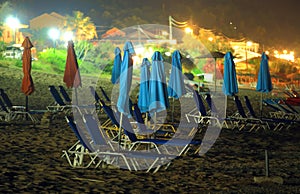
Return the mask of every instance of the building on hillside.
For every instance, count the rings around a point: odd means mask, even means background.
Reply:
[[[250,41],[230,41],[230,44],[232,48],[236,51],[242,51],[240,52],[245,53],[246,51],[251,52],[258,53],[259,51],[259,43],[254,42]]]
[[[66,17],[63,16],[55,12],[51,12],[50,14],[46,13],[43,14],[34,18],[29,21],[29,25],[30,29],[34,29],[32,30],[39,29],[49,27],[63,28]]]
[[[21,29],[28,28],[28,25],[23,24],[19,24],[17,28],[16,26],[16,29],[13,29],[6,24],[4,22],[4,25],[0,27],[2,30],[2,36],[0,37],[0,41],[2,41],[6,43],[8,43],[21,44],[24,40],[25,36],[24,35],[20,30]]]
[[[121,30],[115,27],[105,32],[101,37],[102,41],[110,40],[116,43],[123,43],[129,39],[132,43],[137,45],[142,44],[164,44],[162,43],[176,44],[177,40],[176,39],[170,40],[166,37],[162,35],[161,36],[162,30],[163,29],[156,28],[158,29],[151,27],[153,26],[146,26],[140,27],[142,26],[135,26],[137,27],[126,28],[122,30]]]
[[[121,30],[115,27],[111,28],[113,29],[110,29],[107,31],[102,35],[101,36],[102,39],[117,37],[125,37],[125,32],[124,32]]]

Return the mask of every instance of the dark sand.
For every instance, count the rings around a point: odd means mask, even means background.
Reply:
[[[1,155],[0,192],[5,193],[300,193],[300,135],[299,126],[279,131],[263,131],[251,132],[227,129],[223,129],[215,144],[203,157],[185,156],[174,160],[172,165],[166,170],[160,170],[155,174],[151,174],[141,171],[135,172],[119,169],[106,169],[102,168],[94,169],[72,169],[68,164],[65,158],[61,158],[62,150],[69,148],[77,139],[61,115],[55,118],[49,127],[35,126],[12,122],[8,123],[2,121],[0,126],[1,138],[0,151]],[[29,97],[30,109],[44,109],[52,100],[47,87],[51,82],[55,85],[63,84],[61,76],[54,76],[33,72],[33,77],[36,87],[36,92]],[[13,70],[0,67],[1,74],[0,78],[1,88],[5,89],[15,104],[24,105],[25,98],[20,91],[20,87],[22,74],[20,70]],[[265,176],[264,152],[266,148],[269,152],[270,176],[279,176],[283,178],[283,184],[271,183],[254,183],[254,177]],[[257,107],[260,94],[254,91],[246,92]],[[229,103],[230,110],[234,109],[231,101]],[[267,108],[264,113],[267,114]]]

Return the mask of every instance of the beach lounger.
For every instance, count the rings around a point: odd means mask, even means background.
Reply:
[[[125,168],[129,170],[146,170],[146,172],[151,172],[156,173],[164,164],[167,168],[170,164],[171,160],[177,156],[175,155],[169,155],[159,154],[154,152],[150,150],[141,151],[125,150],[120,149],[119,145],[112,141],[107,137],[105,135],[102,131],[101,127],[92,114],[83,114],[83,120],[88,131],[92,139],[91,144],[98,154],[101,159],[107,163],[118,166],[120,168]],[[123,165],[121,162],[119,159],[122,159]]]
[[[192,118],[196,123],[198,123],[201,125],[206,125],[216,126],[222,128],[222,125],[218,117],[211,115],[208,114],[206,110],[206,108],[202,99],[202,98],[198,92],[194,90],[193,93],[194,100],[196,105],[196,109],[194,109],[190,112],[186,114],[185,115],[188,122],[190,122]]]
[[[112,140],[116,140],[118,137],[119,127],[119,123],[116,119],[114,115],[114,113],[110,106],[106,105],[106,103],[100,99],[99,100],[99,101],[101,108],[106,115],[107,116],[107,120],[102,123],[101,122],[101,127],[105,130],[107,134]]]
[[[71,98],[70,97],[64,87],[60,85],[59,87],[58,85],[59,89],[59,90],[62,96],[63,97],[66,104],[71,104],[72,102]]]
[[[254,117],[249,117],[247,116],[245,111],[240,100],[238,96],[234,96],[234,100],[237,110],[236,114],[235,114],[229,118],[236,119],[235,124],[236,127],[240,130],[245,129],[249,129],[249,131],[256,130],[256,131],[261,128],[266,130],[269,129],[270,129],[268,122],[262,121],[261,119]]]
[[[0,88],[0,93],[1,99],[0,97],[1,103],[0,101],[1,111],[1,115],[4,120],[8,122],[13,120],[22,121],[26,120],[29,118],[33,123],[37,123],[39,121],[32,115],[38,113],[42,111],[26,111],[26,108],[23,106],[19,106],[13,105],[13,104],[9,97],[2,88],[1,90]]]
[[[68,116],[65,116],[66,120],[68,124],[76,136],[78,140],[67,150],[62,150],[63,154],[62,157],[66,157],[67,160],[70,166],[74,168],[88,168],[92,165],[96,165],[101,161],[98,161],[98,156],[97,152],[92,151],[91,146],[87,144],[89,142],[87,138],[82,134],[80,133],[80,129],[75,123],[72,117]]]
[[[94,104],[96,108],[96,111],[99,113],[101,113],[102,109],[100,100],[101,100],[99,95],[93,86],[89,86],[90,92],[94,99]]]
[[[246,119],[245,121],[250,123],[251,126],[254,127],[250,129],[251,132],[253,128],[260,129],[258,128],[260,127],[264,129],[280,130],[284,128],[289,128],[293,122],[293,121],[285,119],[270,118],[264,117],[258,117],[255,112],[249,99],[247,96],[244,96],[244,100],[247,108],[248,110],[248,114],[246,114],[246,112],[243,108],[242,104],[238,98],[237,96],[235,100],[238,110],[239,114],[241,117]],[[256,123],[260,124],[259,125],[257,128]]]
[[[103,87],[100,86],[99,88],[100,88],[102,94],[106,100],[107,102],[111,102],[111,101],[108,95],[103,88]]]
[[[130,141],[130,142],[126,141],[124,147],[128,146],[130,150],[137,150],[142,148],[140,147],[153,148],[158,152],[156,153],[162,153],[181,156],[185,154],[189,151],[191,145],[197,146],[201,146],[201,141],[192,140],[192,136],[185,136],[187,137],[181,139],[174,137],[170,139],[158,139],[142,138],[138,138],[129,120],[126,116],[123,115],[122,122],[122,129],[124,130],[124,134],[127,136]],[[116,118],[118,120],[120,120],[121,116],[119,112],[115,112]],[[193,129],[188,129],[191,131],[196,131]]]
[[[134,104],[132,108],[133,108],[134,117],[138,126],[139,131],[137,133],[140,135],[152,135],[155,137],[163,137],[167,138],[172,137],[172,136],[176,131],[175,127],[173,125],[164,123],[163,124],[159,124],[157,123],[154,125],[149,124],[145,124],[145,122],[142,116],[142,114],[137,104]]]
[[[131,166],[129,165],[128,161],[123,154],[119,154],[116,152],[111,152],[112,147],[108,145],[102,137],[100,133],[97,133],[98,127],[97,129],[93,128],[87,128],[88,132],[90,133],[92,138],[88,138],[84,133],[84,132],[74,121],[72,117],[66,115],[66,119],[70,127],[76,136],[78,141],[74,144],[67,150],[62,150],[63,154],[62,157],[66,157],[69,165],[74,168],[87,168],[92,167],[96,168],[105,162],[112,164],[117,160],[114,159],[115,157],[123,159],[126,166],[124,168],[131,170]],[[88,122],[86,121],[87,117],[85,117],[84,122],[88,125],[92,125],[92,120],[89,119]],[[122,165],[119,163],[115,165]],[[114,158],[110,158],[111,155]]]
[[[272,109],[274,111],[270,111],[269,114],[271,118],[285,119],[292,120],[297,120],[297,113],[294,112],[287,107],[287,108],[278,103],[278,99],[265,99],[264,101],[263,99],[263,104],[268,107]]]
[[[72,106],[73,105],[69,105],[65,104],[64,100],[63,99],[56,88],[52,85],[51,84],[48,88],[54,100],[53,102],[46,107],[47,109],[48,110],[52,112],[61,112],[70,113]]]
[[[109,138],[105,136],[105,133],[101,133],[101,128],[97,121],[96,121],[94,116],[90,114],[84,115],[84,120],[86,127],[90,133],[95,146],[104,145],[110,145],[109,151],[108,151],[104,152],[101,150],[100,154],[107,154],[107,152],[109,156],[113,156],[113,158],[106,162],[116,165],[120,167],[120,163],[114,157],[121,157],[125,165],[123,168],[127,168],[129,170],[146,170],[146,172],[151,172],[155,173],[160,169],[162,165],[166,166],[165,170],[171,164],[171,160],[177,157],[176,155],[171,155],[159,154],[152,150],[130,150],[120,149],[119,145],[115,142],[112,142]]]
[[[9,113],[6,107],[1,98],[0,99],[0,120],[3,121],[7,121],[8,119],[7,118]]]
[[[46,107],[48,111],[53,112],[64,112],[65,114],[69,114],[73,111],[76,111],[80,113],[81,115],[83,111],[84,112],[87,113],[96,111],[96,109],[95,105],[80,105],[80,106],[72,104],[66,104],[59,93],[55,86],[51,85],[48,88],[54,100],[54,102],[50,104]]]
[[[24,106],[18,105],[14,105],[7,94],[4,90],[5,89],[0,88],[0,95],[2,99],[5,104],[6,107],[11,110],[25,111],[26,107]]]
[[[62,157],[66,157],[69,165],[74,168],[87,168],[91,167],[98,168],[101,164],[106,163],[113,164],[122,168],[121,163],[114,164],[114,162],[119,161],[115,158],[119,158],[123,159],[124,164],[126,165],[122,167],[127,169],[132,170],[132,168],[123,154],[115,152],[113,146],[106,143],[106,141],[100,132],[98,127],[96,121],[89,116],[85,115],[83,118],[83,122],[85,123],[85,126],[81,128],[75,123],[72,117],[66,115],[66,119],[70,127],[76,136],[78,141],[74,144],[67,150],[62,150],[63,154]],[[88,130],[89,136],[84,134],[84,130]]]
[[[215,116],[219,113],[219,111],[215,105],[210,94],[208,93],[205,94],[205,99],[210,109],[210,112],[208,112],[212,115],[216,115]]]

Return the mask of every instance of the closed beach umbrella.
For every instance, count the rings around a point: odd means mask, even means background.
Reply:
[[[75,88],[75,89],[76,105],[77,103],[77,89],[80,85],[81,87],[81,79],[79,70],[78,65],[77,58],[75,53],[73,41],[68,41],[67,57],[66,62],[66,66],[65,68],[63,80],[68,88]]]
[[[257,83],[256,88],[257,91],[261,92],[261,96],[260,109],[262,115],[262,94],[264,93],[271,92],[273,88],[270,74],[269,69],[268,59],[267,55],[263,52],[261,57],[260,68],[259,70]]]
[[[263,93],[271,92],[273,88],[272,85],[271,78],[269,70],[268,59],[267,55],[263,52],[261,57],[260,68],[259,70],[257,83],[256,90]]]
[[[156,112],[160,112],[165,110],[170,107],[169,106],[168,94],[167,89],[165,73],[164,68],[164,64],[162,56],[160,52],[156,51],[155,52],[152,57],[152,68],[150,76],[150,87],[149,85],[150,91],[150,99],[149,110],[151,114]]]
[[[223,88],[223,92],[226,96],[225,107],[225,113],[226,115],[227,105],[227,96],[232,96],[238,93],[238,85],[236,75],[235,63],[234,63],[232,54],[231,52],[227,52],[224,57],[224,63]]]
[[[68,88],[78,88],[80,85],[81,87],[81,82],[80,71],[79,73],[77,58],[75,53],[73,41],[68,41],[68,45],[67,54],[66,65],[63,80]]]
[[[121,51],[119,47],[116,47],[114,51],[115,55],[113,67],[112,72],[111,82],[114,84],[118,83],[120,81],[118,81],[120,76],[121,68],[122,59],[121,56]]]
[[[232,96],[238,93],[238,85],[236,75],[235,63],[234,63],[232,54],[231,52],[227,52],[225,55],[224,60],[224,73],[223,80],[224,78],[223,88],[223,92],[227,97],[228,95]]]
[[[173,52],[172,57],[172,67],[170,77],[168,84],[168,96],[171,97],[178,99],[179,98],[183,95],[186,94],[186,91],[183,78],[182,72],[181,55],[179,51],[177,50]]]
[[[144,58],[141,66],[140,75],[140,84],[139,93],[138,104],[139,108],[142,113],[145,113],[149,111],[149,106],[150,96],[149,89],[150,71],[151,62],[146,58]]]
[[[181,61],[182,57],[179,51],[177,50],[173,52],[172,57],[172,67],[170,76],[168,84],[168,96],[173,98],[172,109],[172,123],[174,119],[174,98],[178,99],[179,98],[183,95],[186,94],[186,91],[183,78],[182,71],[182,66]]]
[[[135,53],[132,43],[129,41],[127,42],[126,42],[123,49],[124,51],[123,60],[121,64],[120,82],[119,94],[117,104],[117,108],[120,113],[120,126],[118,136],[118,140],[120,144],[121,138],[121,130],[123,115],[126,116],[130,117],[130,101],[129,103],[130,98],[129,95],[132,81],[132,77],[133,63],[132,57]]]
[[[132,80],[132,76],[133,64],[132,55],[134,55],[135,54],[132,43],[129,41],[127,42],[126,42],[123,49],[124,51],[123,62],[122,60],[121,67],[120,82],[119,95],[117,103],[117,107],[119,112],[125,114],[123,115],[128,115],[130,114],[129,105],[129,96]]]
[[[26,111],[28,111],[28,96],[34,92],[34,84],[31,75],[31,64],[32,60],[31,55],[31,49],[33,46],[29,38],[27,37],[23,40],[22,46],[24,49],[22,57],[22,63],[23,73],[24,75],[22,81],[22,85],[21,89],[22,91],[26,96]]]

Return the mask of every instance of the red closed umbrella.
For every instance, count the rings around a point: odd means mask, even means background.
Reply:
[[[81,82],[80,71],[79,73],[77,58],[75,53],[73,41],[68,41],[68,46],[67,55],[66,64],[63,81],[66,83],[67,88],[75,88],[75,95],[76,93],[76,87],[77,89],[80,85],[81,87]],[[77,96],[76,97],[77,99]]]
[[[81,81],[80,74],[78,70],[78,64],[76,54],[75,54],[73,41],[68,41],[68,45],[67,56],[66,64],[63,81],[65,82],[67,87],[70,88],[78,88],[80,85],[81,87]]]
[[[27,37],[26,37],[22,44],[22,46],[24,49],[22,57],[22,62],[23,72],[24,76],[22,80],[22,85],[21,89],[22,91],[26,96],[26,111],[28,111],[28,95],[32,94],[34,91],[34,84],[31,75],[31,64],[32,60],[31,55],[31,49],[33,46],[29,38]]]

